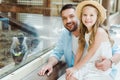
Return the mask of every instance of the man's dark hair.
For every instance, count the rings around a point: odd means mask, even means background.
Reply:
[[[71,9],[71,8],[75,10],[75,7],[71,4],[68,4],[64,5],[60,11],[60,15],[61,15],[63,10],[70,9]]]

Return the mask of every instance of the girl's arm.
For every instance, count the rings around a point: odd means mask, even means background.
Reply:
[[[78,52],[76,55],[76,57],[75,62],[76,60],[74,67],[78,69],[80,69],[86,62],[90,60],[90,59],[94,54],[99,47],[101,43],[102,42],[110,40],[108,38],[108,36],[104,29],[100,28],[99,27],[95,36],[95,40],[93,45],[92,43],[92,46],[87,53],[85,57],[84,55],[84,59],[83,57],[78,63],[77,61],[79,57],[80,60],[80,56],[81,56],[79,52],[80,52],[78,49]]]
[[[75,56],[75,60],[74,65],[76,65],[80,60],[82,56],[82,50],[81,52],[79,47],[78,46],[77,53]]]

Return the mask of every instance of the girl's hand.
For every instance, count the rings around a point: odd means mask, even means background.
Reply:
[[[66,78],[67,80],[72,76],[75,71],[76,71],[78,70],[74,67],[72,67],[67,69],[66,70]]]

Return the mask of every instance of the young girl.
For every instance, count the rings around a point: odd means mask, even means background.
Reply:
[[[73,67],[66,70],[66,76],[68,80],[112,80],[108,73],[111,70],[104,71],[98,70],[95,66],[95,61],[99,60],[100,62],[100,57],[103,56],[108,57],[106,58],[111,58],[112,54],[112,49],[111,49],[113,42],[110,38],[110,37],[107,30],[103,28],[102,24],[106,18],[106,10],[103,8],[104,7],[97,2],[95,1],[84,1],[79,4],[78,5],[76,9],[78,18],[80,19],[80,27],[79,43],[79,47],[77,53],[75,57],[75,63]]]

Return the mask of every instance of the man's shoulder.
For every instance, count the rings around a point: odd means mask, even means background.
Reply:
[[[113,47],[112,45],[112,50],[113,54],[116,53],[120,54],[120,46],[116,43],[114,43]]]
[[[63,33],[61,34],[67,35],[71,33],[67,30],[68,29],[63,28],[61,32]]]
[[[60,36],[58,41],[59,41],[60,44],[62,40],[64,42],[70,40],[71,38],[71,33],[66,29],[62,29],[60,33]]]

